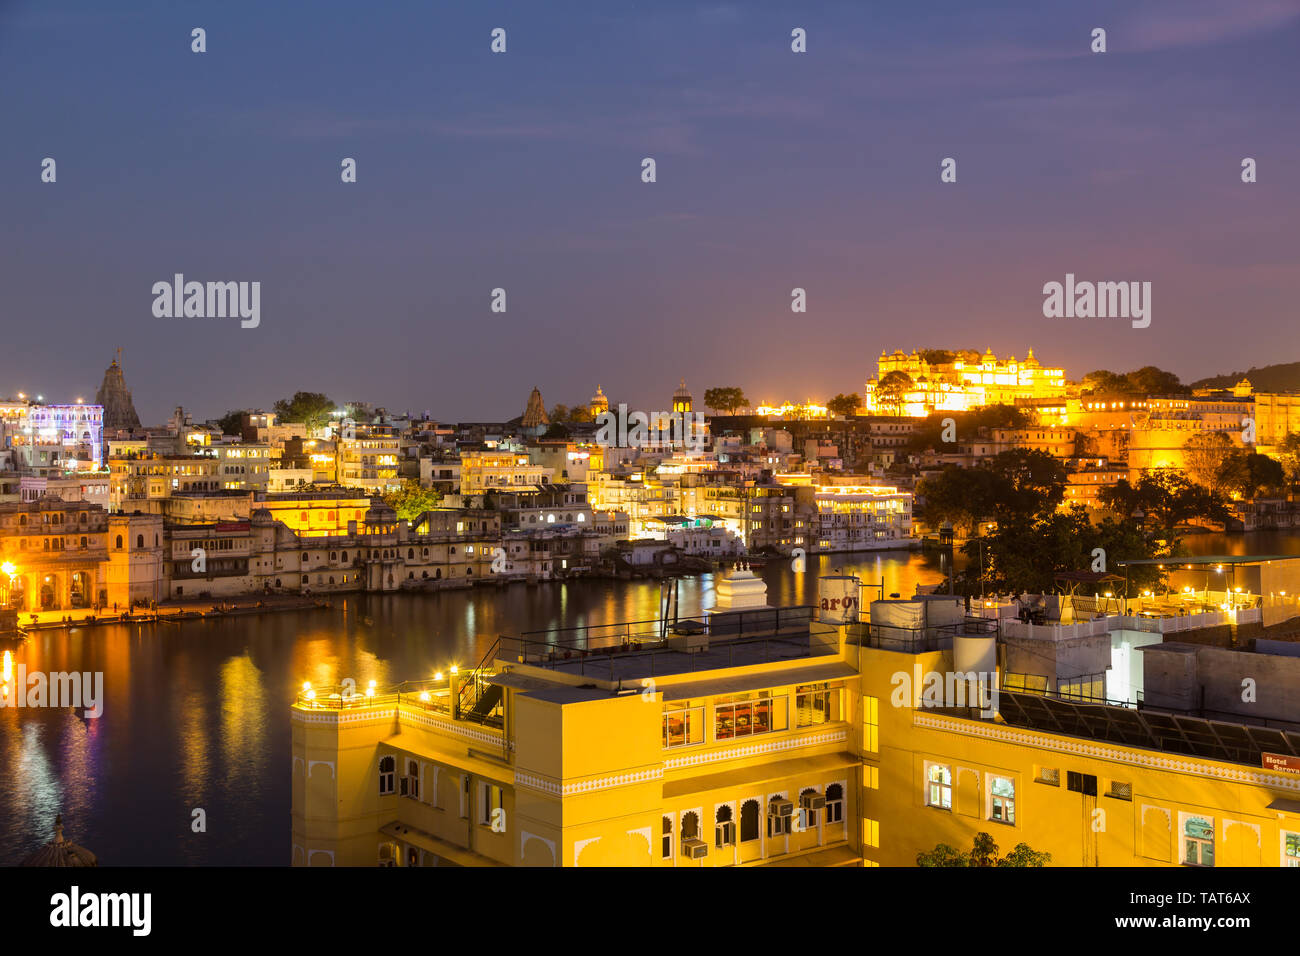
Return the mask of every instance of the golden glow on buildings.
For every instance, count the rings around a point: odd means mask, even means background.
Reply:
[[[923,417],[935,411],[963,411],[994,404],[1014,404],[1019,400],[1065,400],[1065,369],[1041,366],[1031,350],[1023,363],[1014,357],[999,359],[989,350],[982,354],[970,350],[942,353],[936,350],[906,355],[900,351],[889,354],[883,352],[878,360],[878,375],[866,383],[864,410],[870,413]],[[879,390],[880,382],[893,371],[906,374],[913,384],[901,392],[897,405]]]

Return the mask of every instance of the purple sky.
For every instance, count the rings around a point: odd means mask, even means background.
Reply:
[[[1188,379],[1299,358],[1300,0],[1060,4],[862,3],[652,3],[304,4],[148,2],[0,2],[0,86],[6,101],[0,151],[0,304],[4,317],[0,393],[90,400],[117,345],[142,419],[157,423],[178,403],[204,418],[308,389],[454,420],[520,415],[534,383],[550,403],[584,401],[600,382],[613,401],[664,409],[682,376],[700,397],[709,385],[741,385],[752,401],[808,398],[861,389],[882,348],[972,347],[1065,365],[1070,376],[1157,363]],[[243,330],[236,319],[155,319],[150,287],[179,271],[189,279],[261,281],[261,327]],[[1080,279],[1151,281],[1153,316],[1146,330],[1115,319],[1044,319],[1042,286],[1070,272]],[[358,183],[340,183],[341,158],[357,158]],[[791,314],[790,290],[807,289],[809,313]],[[1093,27],[1107,29],[1107,54],[1088,52]],[[958,183],[939,182],[942,158],[957,158]],[[192,27],[207,29],[208,53],[190,53]],[[488,311],[493,287],[507,289],[508,313]],[[808,53],[789,51],[794,26],[808,30]],[[489,32],[507,29],[507,54],[491,54]],[[58,183],[40,183],[40,161],[56,158]],[[1258,160],[1259,182],[1241,183],[1240,161]],[[658,183],[639,181],[644,156],[658,161]]]

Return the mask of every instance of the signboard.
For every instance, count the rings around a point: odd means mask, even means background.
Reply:
[[[1263,769],[1295,773],[1300,773],[1300,757],[1276,754],[1268,752],[1261,752]]]
[[[818,609],[818,620],[823,623],[837,625],[855,623],[859,620],[859,581],[856,576],[826,576],[819,578],[818,585],[819,594]]]

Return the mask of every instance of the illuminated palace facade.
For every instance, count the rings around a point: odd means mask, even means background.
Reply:
[[[47,404],[24,400],[0,402],[0,448],[10,453],[14,467],[22,468],[29,474],[56,476],[67,471],[96,471],[104,463],[103,428],[103,406],[79,403],[72,404]]]
[[[878,361],[878,374],[865,385],[865,409],[866,413],[921,417],[937,411],[966,411],[977,407],[998,404],[1014,405],[1019,401],[1060,401],[1063,406],[1066,392],[1065,369],[1042,366],[1031,349],[1023,363],[1014,357],[999,359],[989,350],[982,354],[972,350],[924,350],[906,355],[900,350],[890,354],[882,353]],[[904,373],[912,383],[895,396],[880,389],[880,382],[892,372]]]
[[[1064,866],[1300,866],[1300,733],[1247,725],[1225,714],[1212,721],[1178,709],[1179,667],[1199,653],[1211,669],[1226,669],[1215,655],[1261,658],[1237,663],[1242,673],[1274,672],[1279,686],[1295,677],[1296,660],[1176,642],[1199,639],[1171,618],[1157,623],[1173,630],[1161,658],[1147,664],[1147,706],[1070,700],[1068,656],[1028,627],[1003,634],[997,621],[963,619],[959,598],[872,602],[869,623],[838,623],[808,608],[767,608],[761,580],[741,571],[718,582],[718,605],[699,619],[657,630],[655,622],[527,633],[497,640],[478,668],[419,675],[403,686],[379,688],[364,674],[309,673],[292,710],[292,864],[311,866],[719,866],[790,865],[909,866],[940,842],[969,850],[976,833],[990,833],[1004,855],[1022,842]],[[1020,682],[994,700],[991,713],[960,698],[933,699],[927,675],[986,670]],[[1008,654],[1045,665],[1040,692],[1002,671]],[[1111,656],[1113,635],[1132,623],[1113,618],[1089,624],[1097,655]],[[1149,701],[1169,697],[1163,712]]]

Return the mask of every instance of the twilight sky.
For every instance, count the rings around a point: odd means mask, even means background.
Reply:
[[[1069,376],[1157,363],[1186,379],[1300,358],[1300,0],[1157,0],[1078,3],[862,2],[353,2],[0,0],[0,316],[0,393],[90,400],[117,345],[143,421],[158,423],[179,403],[202,419],[307,389],[458,421],[519,415],[534,383],[549,404],[583,402],[596,388],[646,411],[667,408],[674,386],[742,385],[751,400],[802,399],[861,389],[882,349],[986,347],[1065,366]],[[1140,330],[1121,319],[1044,319],[1042,286],[1070,272],[1082,280],[1152,282],[1152,325]],[[244,330],[237,319],[153,317],[151,286],[180,272],[189,280],[261,281],[261,326]],[[790,313],[793,287],[807,289],[808,314]],[[791,28],[807,29],[808,53],[790,52]],[[1089,52],[1093,27],[1107,29],[1107,54]],[[1241,183],[1241,159],[1257,159],[1259,182]],[[507,53],[489,52],[492,28],[507,29]],[[942,158],[957,159],[957,183],[939,182]],[[340,182],[342,158],[357,159],[358,183]],[[641,183],[641,158],[656,158],[658,182]],[[508,312],[489,311],[492,288],[507,289]],[[194,26],[207,29],[207,53],[189,51]],[[42,158],[57,160],[57,183],[40,182]]]

